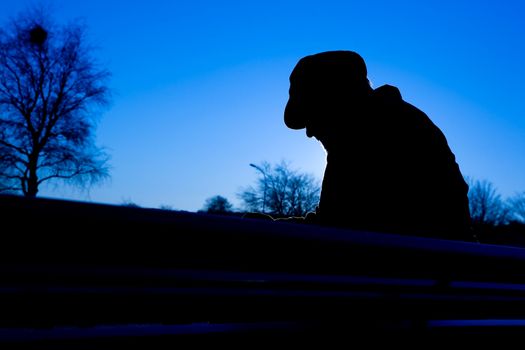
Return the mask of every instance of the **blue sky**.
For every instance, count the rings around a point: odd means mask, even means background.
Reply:
[[[97,0],[83,1],[50,0],[41,2],[49,5],[58,23],[82,19],[87,25],[90,42],[99,47],[94,54],[112,73],[113,103],[100,120],[97,131],[98,144],[107,148],[112,157],[111,180],[86,192],[59,186],[47,186],[40,195],[118,204],[129,200],[146,207],[165,205],[191,211],[200,209],[207,198],[220,193],[238,205],[236,195],[242,187],[251,184],[259,174],[248,163],[290,161],[292,166],[322,178],[325,162],[325,153],[316,141],[305,137],[304,131],[291,131],[284,126],[282,114],[288,95],[288,77],[296,62],[305,55],[328,50],[346,49],[359,52],[367,62],[370,80],[376,87],[386,83],[399,87],[405,99],[423,110],[444,131],[464,175],[491,180],[505,197],[525,189],[525,91],[522,86],[525,75],[525,26],[523,20],[525,5],[523,1],[359,1],[164,1],[160,0],[138,1]],[[35,1],[18,0],[0,3],[0,19],[3,23]]]

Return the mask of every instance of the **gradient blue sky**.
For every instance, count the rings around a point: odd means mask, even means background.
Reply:
[[[525,91],[522,84],[525,77],[525,1],[466,1],[462,0],[416,1],[288,1],[284,0],[244,1],[93,0],[87,1],[48,0],[57,22],[82,19],[88,26],[90,41],[99,48],[95,54],[113,74],[111,85],[114,91],[113,105],[102,117],[97,130],[98,144],[107,148],[112,157],[112,180],[85,192],[58,186],[47,186],[40,194],[44,196],[118,204],[129,200],[146,207],[165,205],[191,211],[200,209],[207,198],[220,193],[238,205],[236,195],[242,187],[253,183],[258,174],[248,163],[290,161],[292,166],[322,178],[326,156],[320,145],[301,131],[287,130],[281,116],[288,96],[288,77],[296,62],[305,55],[328,50],[347,49],[359,52],[367,62],[370,80],[376,87],[386,83],[399,87],[405,99],[423,110],[444,131],[464,175],[491,180],[505,197],[525,189]],[[2,23],[36,1],[17,0],[0,2],[0,19]]]

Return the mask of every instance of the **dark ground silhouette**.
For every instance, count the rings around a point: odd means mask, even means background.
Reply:
[[[237,340],[242,346],[263,340],[274,346],[283,340],[309,345],[314,341],[333,341],[333,345],[362,338],[369,344],[371,339],[397,339],[404,347],[411,340],[428,340],[473,341],[494,337],[498,339],[522,339],[525,310],[525,291],[522,271],[525,267],[525,250],[517,248],[363,232],[310,225],[293,225],[225,216],[25,197],[0,195],[0,212],[6,229],[2,236],[3,250],[0,256],[0,348],[56,348],[65,349],[136,348],[139,341],[141,348],[165,348],[165,343],[179,345],[183,341],[230,344]]]
[[[331,51],[304,57],[297,64],[290,77],[290,96],[285,110],[284,119],[287,126],[293,129],[306,129],[307,136],[317,138],[327,151],[327,162],[319,205],[315,213],[307,216],[307,221],[327,225],[358,229],[472,241],[467,193],[468,188],[443,133],[422,111],[403,100],[399,90],[395,86],[386,85],[373,89],[370,85],[364,60],[359,54],[351,51]]]

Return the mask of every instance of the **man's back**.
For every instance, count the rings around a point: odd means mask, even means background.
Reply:
[[[327,164],[318,212],[319,219],[322,224],[357,228],[361,229],[457,239],[464,235],[470,224],[467,194],[468,188],[444,136],[423,112],[402,100],[397,87],[383,86],[373,91],[368,99],[352,111],[353,117],[340,119],[340,123],[332,128],[336,141],[328,150]]]

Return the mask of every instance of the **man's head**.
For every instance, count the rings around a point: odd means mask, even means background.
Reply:
[[[372,91],[367,76],[366,64],[360,55],[352,51],[330,51],[304,57],[297,64],[291,74],[290,81],[289,99],[285,109],[284,118],[286,125],[292,129],[300,129],[307,128],[307,136],[315,136],[320,127],[329,120],[329,117],[336,117],[342,109],[361,99]]]

